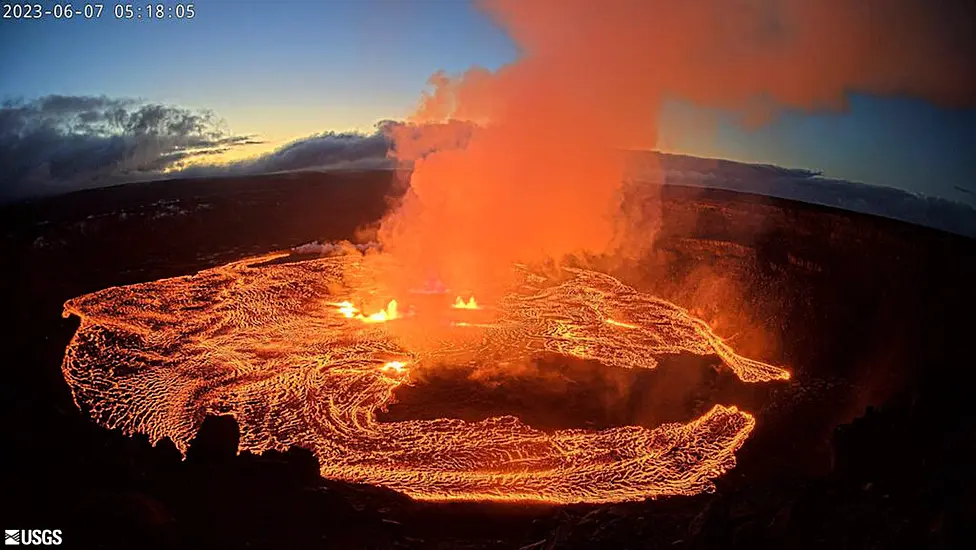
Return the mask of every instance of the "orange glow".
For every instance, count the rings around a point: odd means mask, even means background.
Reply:
[[[351,302],[347,301],[332,303],[330,305],[337,307],[338,312],[345,317],[360,320],[365,323],[380,323],[399,318],[398,309],[398,304],[396,300],[391,300],[388,304],[386,308],[378,312],[367,315],[363,315]]]
[[[466,303],[459,295],[456,299],[452,307],[456,309],[478,309],[479,307],[473,295]]]
[[[385,322],[398,318],[398,305],[396,300],[391,300],[385,309],[369,315],[361,319],[367,323],[378,323]]]
[[[604,321],[608,324],[616,326],[630,329],[634,329],[639,328],[638,326],[617,321],[608,318]]]
[[[451,326],[460,327],[465,327],[488,328],[494,328],[499,326],[495,324],[485,323],[455,322],[454,322]]]
[[[331,304],[337,307],[339,312],[346,318],[354,318],[358,313],[358,309],[354,307],[352,303],[347,301]]]
[[[688,424],[665,424],[652,429],[630,425],[597,431],[576,429],[539,431],[508,415],[475,422],[447,419],[378,422],[377,413],[395,400],[394,392],[415,372],[473,358],[503,373],[542,354],[580,357],[614,367],[654,369],[659,356],[682,352],[717,356],[741,381],[753,383],[788,379],[787,370],[738,355],[703,322],[672,303],[643,294],[600,272],[564,269],[564,278],[550,279],[515,268],[513,289],[498,300],[490,323],[447,325],[422,347],[399,337],[401,329],[425,322],[418,314],[392,324],[349,323],[349,319],[369,320],[351,305],[361,296],[378,295],[377,274],[358,254],[279,264],[266,264],[278,255],[240,261],[189,276],[103,290],[67,301],[63,314],[80,316],[81,324],[66,351],[62,369],[77,404],[103,426],[148,435],[153,442],[169,436],[183,452],[206,412],[217,408],[235,416],[241,428],[240,449],[258,453],[297,444],[314,451],[324,477],[387,487],[424,500],[531,500],[561,503],[626,501],[666,495],[693,495],[713,488],[712,480],[735,465],[735,453],[756,426],[754,416],[731,405],[718,405]],[[630,322],[628,331],[606,321],[616,315]],[[386,319],[396,312],[392,304],[384,310]],[[422,334],[435,325],[419,325]]]
[[[386,371],[390,371],[394,372],[398,374],[405,372],[407,363],[400,361],[391,361],[384,364],[381,370]]]
[[[411,168],[409,192],[383,222],[379,237],[385,250],[401,259],[412,282],[436,272],[448,287],[470,289],[485,297],[513,262],[534,262],[585,252],[636,255],[652,245],[661,207],[654,195],[640,206],[622,201],[622,182],[628,173],[623,149],[656,150],[661,110],[669,99],[701,106],[707,120],[700,133],[708,134],[729,115],[748,124],[762,124],[784,110],[839,111],[847,109],[850,93],[907,95],[954,107],[972,107],[976,101],[976,67],[965,44],[971,44],[969,25],[943,25],[945,21],[969,21],[966,2],[934,2],[930,0],[698,0],[694,1],[484,0],[478,6],[512,38],[521,53],[518,58],[494,71],[476,66],[453,75],[441,70],[431,75],[409,124],[391,128],[396,158]],[[707,134],[693,141],[711,142]],[[655,165],[642,171],[656,174]]]

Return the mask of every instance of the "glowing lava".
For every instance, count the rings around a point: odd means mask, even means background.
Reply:
[[[636,325],[631,324],[625,323],[611,319],[605,319],[606,323],[611,325],[620,327],[624,328],[633,329],[640,328]]]
[[[336,307],[340,314],[347,318],[353,318],[368,323],[378,323],[390,321],[399,317],[398,310],[398,304],[396,300],[391,300],[384,310],[364,316],[350,301],[346,301],[330,304]]]
[[[459,295],[452,306],[452,307],[456,309],[480,309],[474,297],[470,297],[466,303]]]
[[[407,364],[401,361],[392,361],[385,363],[381,369],[389,372],[394,372],[398,374],[405,373]]]
[[[388,487],[419,499],[536,500],[562,503],[623,501],[663,495],[690,495],[711,489],[713,480],[735,465],[734,453],[753,430],[755,418],[733,406],[717,406],[689,424],[666,424],[653,429],[630,426],[597,431],[576,429],[545,432],[530,427],[511,415],[475,422],[448,419],[378,422],[376,413],[394,401],[394,393],[416,370],[475,359],[496,364],[548,354],[572,355],[619,367],[654,368],[660,355],[681,352],[716,355],[746,383],[789,378],[783,369],[739,356],[703,323],[670,303],[641,293],[602,273],[569,269],[565,281],[552,281],[520,269],[518,285],[492,308],[493,319],[454,329],[461,337],[437,339],[434,345],[410,348],[393,332],[418,321],[410,316],[390,325],[374,321],[398,318],[395,301],[376,314],[364,315],[354,305],[379,294],[374,277],[360,255],[349,255],[289,263],[259,264],[281,256],[250,259],[188,276],[104,290],[67,301],[63,314],[80,316],[81,325],[64,354],[63,373],[78,405],[103,426],[147,434],[154,441],[169,436],[183,451],[207,413],[229,413],[241,424],[241,449],[257,452],[297,445],[314,451],[325,477]]]

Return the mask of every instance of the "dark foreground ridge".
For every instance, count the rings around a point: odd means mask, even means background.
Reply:
[[[282,453],[237,454],[238,428],[232,417],[207,417],[183,460],[168,438],[153,447],[143,435],[128,439],[116,433],[102,434],[103,449],[92,455],[83,474],[52,479],[54,491],[69,498],[45,504],[46,525],[61,527],[69,547],[108,548],[627,548],[659,547],[708,548],[804,547],[913,548],[948,546],[947,535],[961,520],[950,513],[963,499],[962,473],[966,466],[945,452],[951,449],[893,445],[892,434],[930,438],[924,408],[906,403],[868,412],[864,418],[839,428],[834,437],[834,470],[826,477],[785,479],[774,485],[754,485],[693,497],[614,505],[561,507],[506,505],[417,503],[390,491],[321,480],[312,452],[294,448]],[[15,516],[19,526],[41,511],[21,508]]]
[[[664,215],[655,250],[617,275],[628,282],[697,311],[746,355],[788,365],[795,375],[791,383],[769,388],[748,407],[757,416],[757,429],[738,454],[738,467],[718,480],[714,494],[615,505],[552,507],[538,505],[416,502],[386,490],[322,480],[312,454],[298,448],[256,456],[237,452],[237,424],[228,417],[209,417],[183,460],[173,445],[99,428],[75,407],[58,367],[78,321],[59,317],[65,299],[107,287],[185,274],[247,256],[310,242],[352,237],[356,228],[382,215],[391,186],[390,172],[276,176],[239,182],[181,182],[97,190],[4,209],[0,218],[6,309],[2,438],[5,529],[61,529],[65,548],[716,548],[945,548],[974,520],[974,426],[966,377],[971,366],[976,248],[974,241],[889,220],[725,191],[668,189],[650,212]],[[410,390],[392,416],[431,414],[420,405],[445,393],[447,402],[458,381],[434,380]],[[639,397],[622,407],[603,411],[570,405],[597,425],[631,422],[627,410],[643,411]],[[530,416],[532,403],[506,401],[503,394],[488,407],[524,407]],[[537,412],[536,422],[558,424],[560,416]],[[696,398],[705,390],[692,384],[680,390]],[[558,408],[558,400],[545,394],[544,409]],[[463,414],[484,415],[478,400]],[[704,395],[722,402],[738,398],[720,393]],[[721,374],[701,379],[720,387]]]

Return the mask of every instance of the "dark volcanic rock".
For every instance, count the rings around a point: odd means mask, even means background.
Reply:
[[[585,391],[565,398],[539,393],[547,410],[574,407],[573,426],[630,423],[636,411],[670,413],[644,419],[650,424],[685,418],[711,401],[740,404],[757,415],[757,429],[738,454],[738,466],[718,480],[715,493],[609,506],[549,506],[416,502],[386,490],[321,480],[312,453],[299,449],[255,455],[237,452],[237,430],[232,418],[208,418],[184,461],[172,443],[101,429],[76,408],[58,367],[78,320],[59,317],[64,300],[102,288],[185,274],[247,256],[310,242],[352,237],[356,228],[380,218],[395,184],[392,172],[270,176],[243,180],[167,182],[89,191],[0,209],[6,316],[2,428],[6,528],[62,529],[65,547],[100,548],[748,548],[945,548],[974,518],[973,458],[976,438],[965,377],[972,363],[971,317],[976,308],[976,242],[894,221],[733,192],[668,187],[648,213],[663,216],[655,247],[633,265],[613,266],[624,281],[678,303],[709,322],[743,354],[790,366],[794,380],[738,393],[708,366],[692,384],[661,380],[662,395],[635,378],[633,403],[671,401],[676,406],[646,409],[614,401],[608,409],[587,405]],[[473,418],[504,407],[557,428],[562,418],[491,391],[465,404]],[[408,408],[425,396],[404,392],[402,407],[389,414],[421,415]],[[423,392],[449,391],[433,382]],[[592,381],[583,369],[570,377]]]
[[[232,416],[209,416],[202,423],[196,436],[189,444],[186,454],[186,459],[189,464],[216,465],[229,463],[237,455],[240,441],[240,431],[239,426]]]

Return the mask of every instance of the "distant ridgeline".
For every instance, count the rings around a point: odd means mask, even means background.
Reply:
[[[732,161],[653,152],[634,152],[629,156],[628,177],[634,181],[645,181],[673,185],[692,186],[730,190],[817,204],[904,221],[969,237],[976,238],[976,209],[966,204],[946,199],[916,194],[893,188],[821,177],[817,172],[800,169],[789,169],[771,165],[751,164]]]
[[[894,188],[820,177],[819,173],[807,170],[647,151],[626,152],[626,178],[630,181],[727,190],[804,202],[899,220],[976,239],[976,208],[965,203],[913,193]],[[79,190],[117,185],[123,182],[141,182],[190,179],[255,178],[272,175],[325,172],[394,170],[398,163],[386,155],[383,142],[375,142],[376,136],[318,136],[319,140],[351,142],[357,146],[348,148],[344,153],[324,156],[315,150],[308,154],[304,150],[310,140],[298,142],[261,157],[228,165],[192,166],[182,171],[165,173],[124,174],[105,179],[66,182],[46,181],[32,182],[27,186],[5,186],[0,174],[0,204],[67,193]],[[411,170],[411,162],[398,164],[401,170]]]

